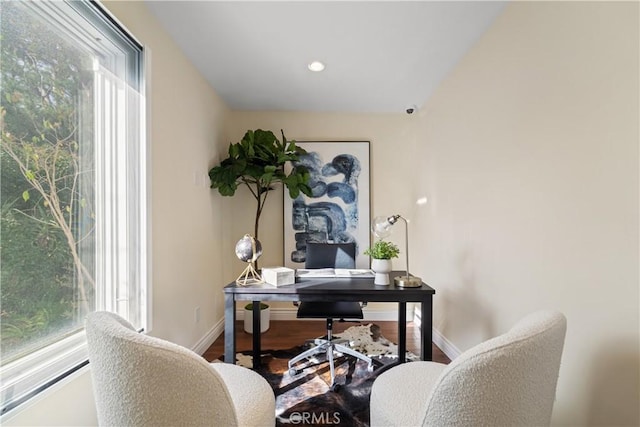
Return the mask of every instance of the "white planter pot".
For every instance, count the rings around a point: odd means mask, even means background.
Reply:
[[[269,328],[270,316],[270,308],[268,307],[261,310],[260,313],[261,314],[260,321],[260,332],[262,333],[266,332]],[[253,333],[253,310],[249,310],[245,308],[244,313],[244,328],[245,332],[249,333]]]
[[[392,269],[392,261],[388,259],[372,259],[371,268],[375,274],[374,284],[379,285],[390,285],[389,274]]]

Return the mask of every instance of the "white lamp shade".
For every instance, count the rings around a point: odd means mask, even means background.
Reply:
[[[388,237],[391,233],[391,228],[393,224],[389,222],[388,217],[382,216],[378,216],[374,218],[372,223],[371,230],[374,235],[379,238],[383,238]]]

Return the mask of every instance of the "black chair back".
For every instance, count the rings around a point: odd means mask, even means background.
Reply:
[[[305,268],[311,269],[314,268],[336,268],[351,269],[355,268],[356,247],[354,242],[344,243],[329,243],[307,242],[306,253]]]

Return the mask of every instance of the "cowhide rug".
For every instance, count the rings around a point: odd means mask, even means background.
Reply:
[[[288,373],[288,360],[314,345],[311,340],[304,345],[285,350],[266,350],[262,352],[262,366],[258,371],[272,385],[276,398],[277,426],[303,425],[308,426],[346,426],[353,427],[369,425],[369,398],[372,384],[377,376],[397,362],[397,345],[383,337],[378,326],[374,324],[353,326],[341,333],[333,336],[349,340],[352,348],[371,357],[374,361],[374,369],[370,373],[365,362],[346,356],[334,357],[335,371],[335,383],[332,389],[330,385],[330,369],[323,353],[298,366],[307,366],[303,371],[294,376]],[[250,352],[237,353],[237,364],[247,367],[252,367],[252,358]],[[407,360],[418,360],[417,355],[407,352]]]

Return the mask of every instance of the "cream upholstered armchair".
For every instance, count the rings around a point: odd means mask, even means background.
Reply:
[[[542,426],[550,423],[566,329],[566,318],[560,313],[553,311],[540,311],[528,315],[506,333],[476,346],[463,353],[448,365],[432,362],[410,362],[392,368],[378,377],[372,387],[370,404],[371,426],[493,426]]]
[[[275,422],[275,397],[267,381],[258,374],[248,369],[225,363],[210,363],[192,351],[178,345],[156,338],[137,333],[129,323],[114,313],[96,312],[88,315],[86,321],[86,330],[93,383],[99,425],[111,426],[273,426]]]

